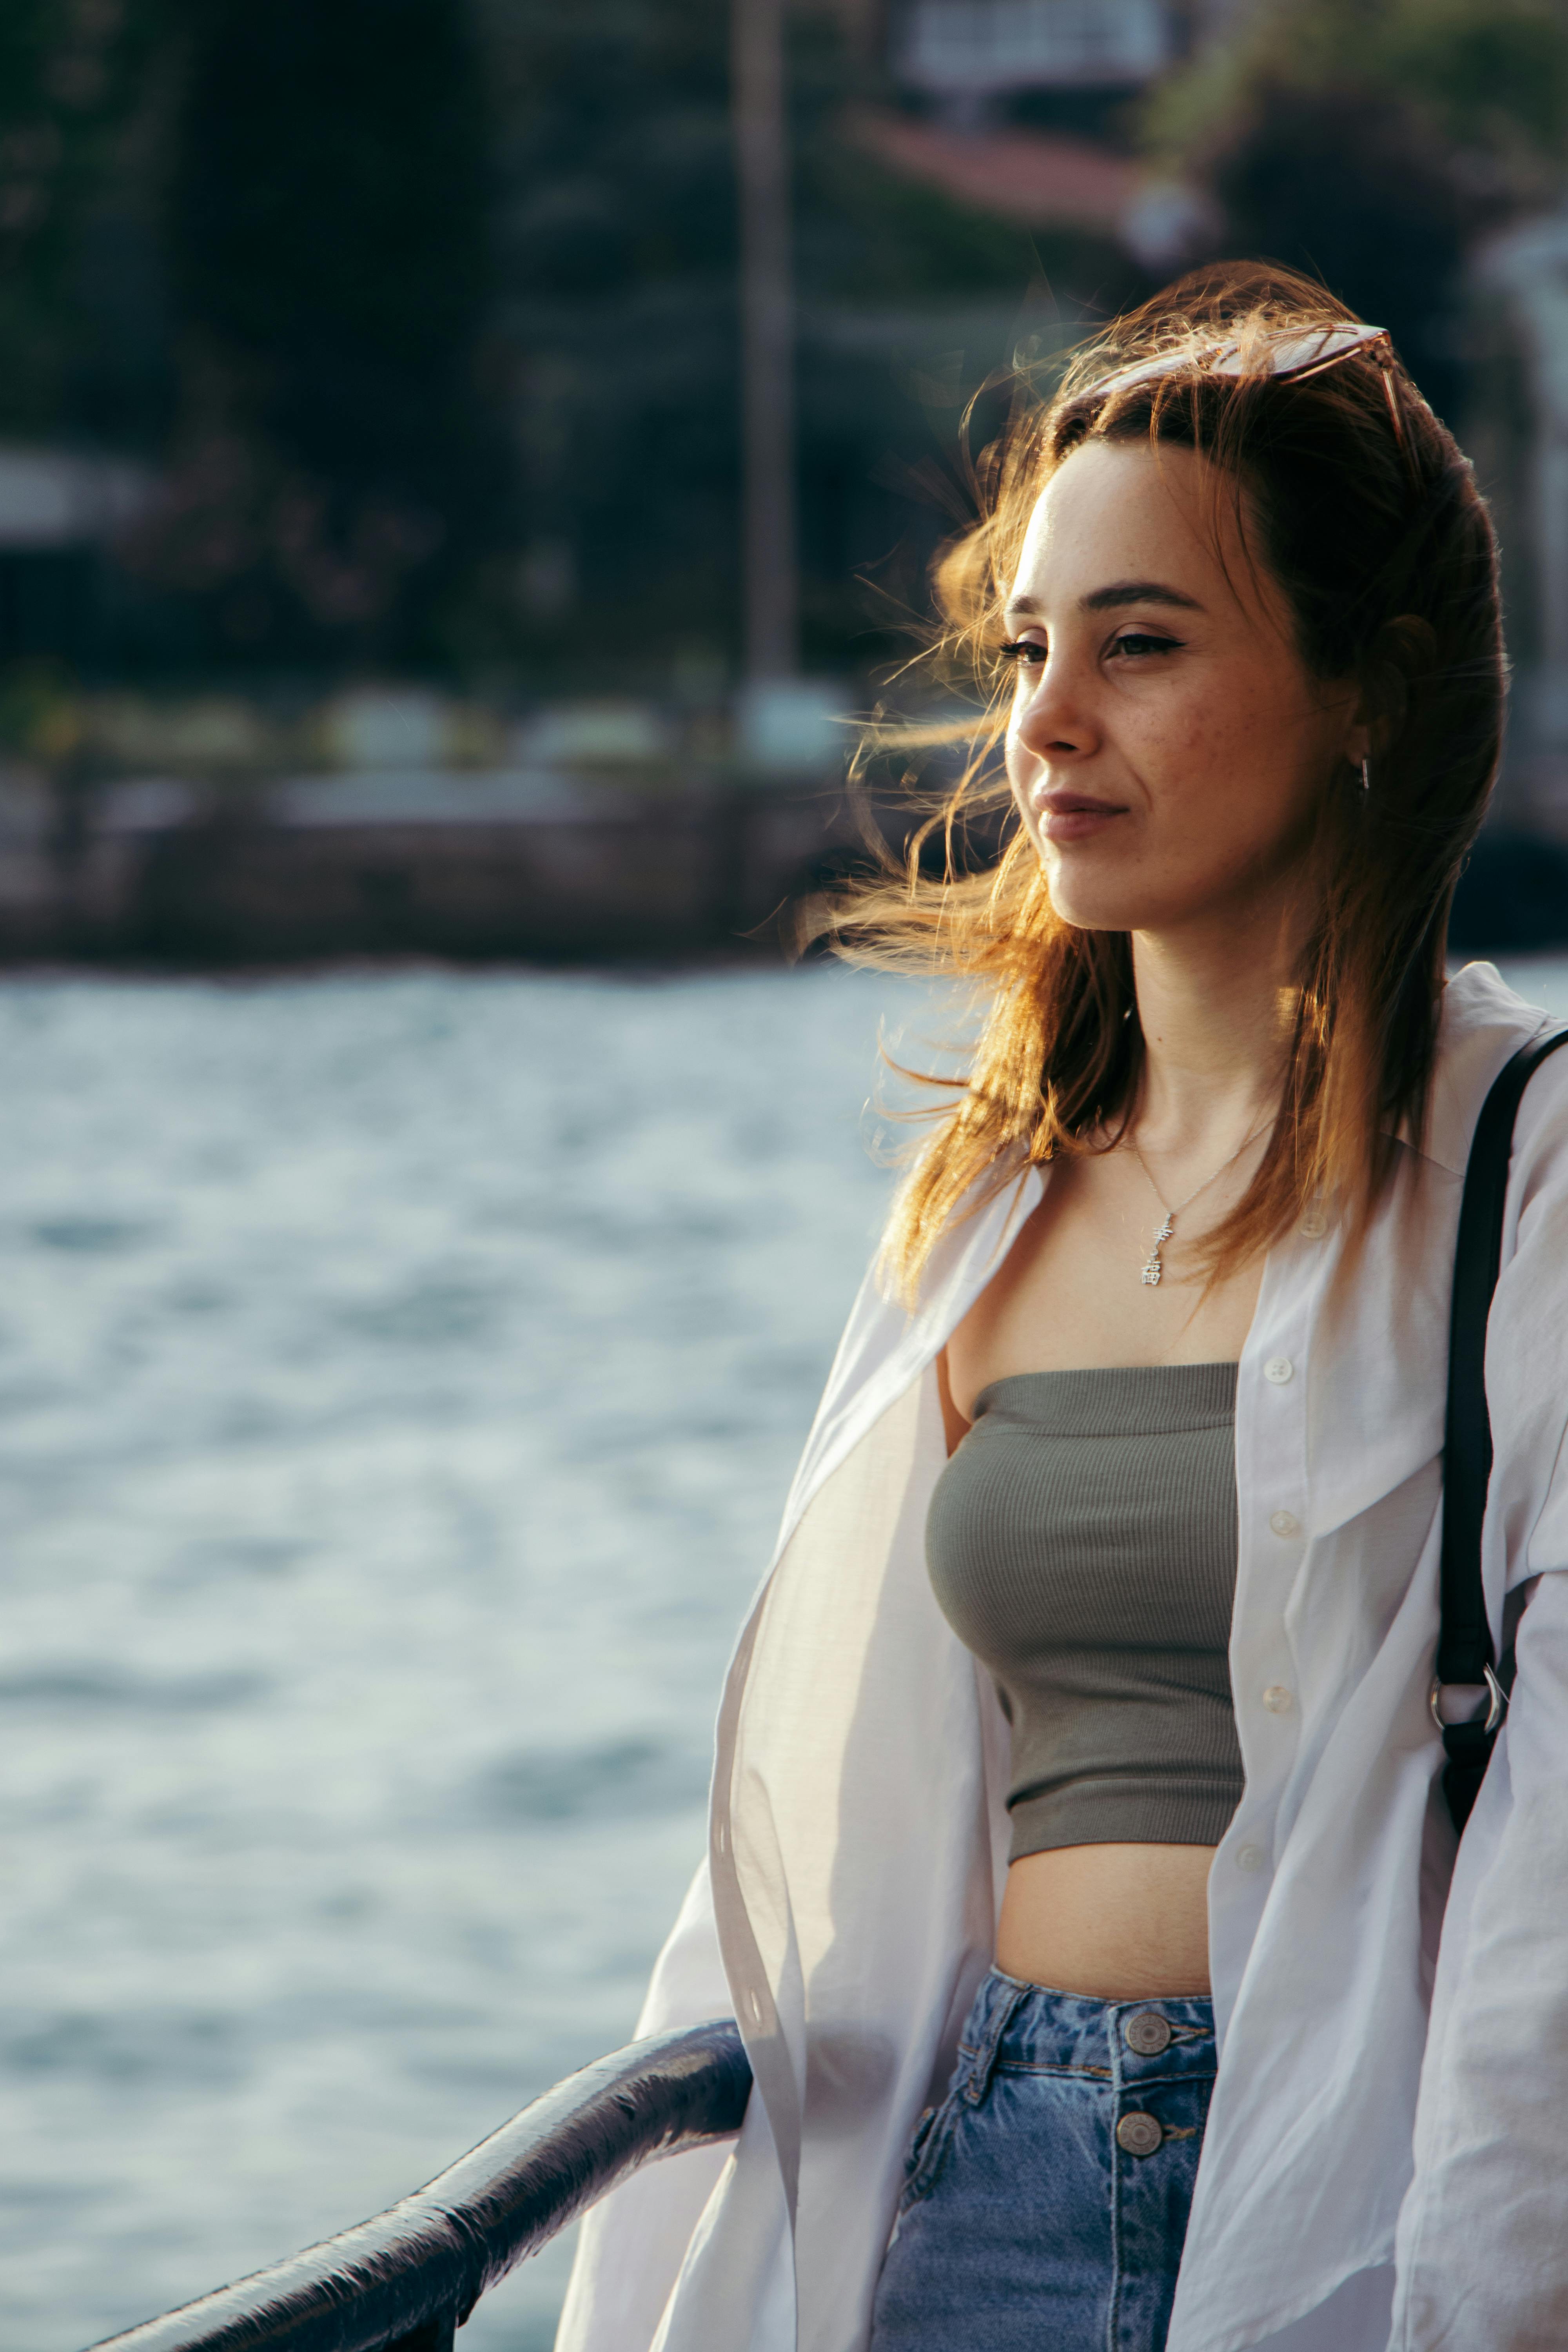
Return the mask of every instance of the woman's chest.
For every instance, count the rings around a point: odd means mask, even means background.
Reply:
[[[1060,1165],[993,1278],[958,1322],[947,1343],[948,1371],[953,1402],[966,1420],[980,1391],[997,1380],[1030,1371],[1237,1360],[1254,1318],[1262,1273],[1260,1257],[1209,1284],[1203,1272],[1199,1245],[1208,1223],[1181,1221],[1156,1252],[1153,1239],[1165,1222],[1153,1197],[1132,1187],[1140,1171],[1116,1154]]]

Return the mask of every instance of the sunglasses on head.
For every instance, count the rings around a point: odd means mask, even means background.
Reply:
[[[1098,397],[1166,375],[1190,370],[1239,379],[1247,374],[1300,380],[1331,367],[1377,341],[1388,339],[1385,328],[1348,322],[1341,326],[1291,334],[1244,347],[1236,340],[1185,347],[1114,373],[1091,388]]]

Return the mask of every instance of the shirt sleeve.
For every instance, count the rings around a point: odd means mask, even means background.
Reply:
[[[1543,2352],[1568,2343],[1568,1577],[1543,1576],[1521,1616],[1513,1703],[1459,1853],[1446,1918],[1415,2134],[1415,2173],[1400,2218],[1392,2352]]]
[[[646,2167],[593,2208],[584,2221],[556,2343],[556,2352],[648,2352],[700,2217],[731,2156],[729,2147],[697,2149]],[[717,1938],[707,1861],[700,1867],[656,1967],[636,2032],[638,2038],[733,2014]]]
[[[1489,1589],[1515,1589],[1535,1575],[1568,1568],[1568,1051],[1550,1058],[1527,1087],[1518,1116],[1503,1237],[1503,1260],[1489,1328],[1486,1372],[1495,1456],[1488,1523]]]

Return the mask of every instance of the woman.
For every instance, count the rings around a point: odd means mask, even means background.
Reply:
[[[560,2340],[564,2351],[1117,2352],[1517,2352],[1568,2340],[1568,1961],[1559,1899],[1568,1846],[1568,1055],[1545,1064],[1521,1108],[1487,1373],[1497,1447],[1484,1552],[1495,1633],[1519,1623],[1513,1707],[1457,1860],[1428,1698],[1436,1636],[1446,1312],[1469,1134],[1491,1078],[1548,1021],[1478,965],[1444,985],[1447,907],[1495,775],[1504,686],[1493,543],[1468,467],[1380,333],[1289,275],[1235,269],[1180,284],[1084,351],[1049,404],[1022,411],[989,472],[989,509],[939,571],[951,644],[1012,677],[1002,720],[1017,830],[994,875],[869,896],[848,943],[972,976],[989,1000],[967,1089],[926,1145],[841,1348],[721,1711],[710,1857],[660,1960],[641,2031],[733,2013],[757,2083],[734,2156],[682,2158],[619,2190],[588,2222]]]

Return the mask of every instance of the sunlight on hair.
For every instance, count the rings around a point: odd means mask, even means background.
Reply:
[[[1424,1131],[1452,890],[1485,810],[1500,756],[1504,677],[1495,540],[1469,466],[1381,333],[1356,321],[1320,286],[1283,268],[1227,265],[1192,274],[1071,352],[1053,383],[1019,371],[1007,427],[969,468],[978,518],[942,551],[932,569],[937,618],[927,645],[901,672],[964,693],[970,709],[957,719],[868,725],[854,769],[862,783],[879,760],[957,745],[965,752],[957,783],[931,797],[901,863],[883,854],[880,872],[813,905],[803,925],[848,960],[969,983],[983,1009],[968,1082],[905,1070],[940,1094],[887,1230],[883,1268],[894,1289],[912,1304],[930,1250],[947,1223],[992,1195],[1021,1166],[1113,1143],[1134,1110],[1142,1062],[1130,935],[1073,929],[1054,909],[1037,854],[1015,820],[1001,755],[1013,686],[1001,657],[1003,604],[1036,502],[1054,470],[1087,441],[1138,439],[1196,451],[1239,523],[1245,555],[1283,590],[1308,669],[1324,679],[1357,678],[1374,713],[1378,790],[1325,789],[1308,867],[1313,906],[1296,1001],[1279,1122],[1251,1185],[1204,1252],[1209,1272],[1223,1271],[1271,1244],[1313,1199],[1334,1201],[1345,1223],[1350,1265],[1394,1169],[1398,1137]],[[1002,845],[976,865],[968,853],[972,824],[997,838]]]

